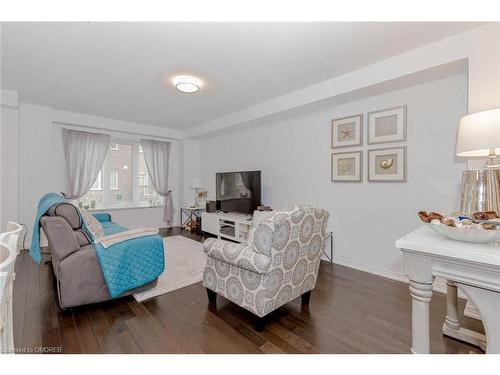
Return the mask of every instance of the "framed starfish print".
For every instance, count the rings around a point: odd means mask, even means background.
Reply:
[[[331,148],[345,147],[358,146],[362,144],[363,116],[362,114],[332,120],[331,129],[332,133],[331,140]]]

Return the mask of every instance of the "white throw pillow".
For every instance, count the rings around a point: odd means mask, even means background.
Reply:
[[[104,231],[102,226],[100,222],[91,214],[85,211],[81,210],[80,210],[83,220],[87,228],[91,233],[91,234],[94,240],[95,239],[105,236]]]

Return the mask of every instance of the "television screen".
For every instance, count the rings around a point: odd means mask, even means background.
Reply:
[[[261,203],[261,171],[245,171],[243,172],[228,172],[216,174],[216,194],[217,208],[222,211],[252,214]]]

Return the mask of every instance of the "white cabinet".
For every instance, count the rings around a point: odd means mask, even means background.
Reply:
[[[212,213],[204,212],[202,215],[202,231],[215,235],[219,238],[227,239],[238,242],[246,242],[247,240],[252,221],[252,216],[243,214],[231,213]]]
[[[212,213],[202,212],[202,231],[208,233],[217,234],[219,229],[219,219],[216,214]]]

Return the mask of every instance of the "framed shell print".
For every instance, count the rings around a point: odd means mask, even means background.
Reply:
[[[391,182],[406,182],[406,147],[397,147],[395,148],[372,149],[368,151],[368,181],[375,182],[382,182],[386,181]]]
[[[331,129],[331,148],[357,146],[362,144],[363,118],[362,114],[332,120]]]
[[[368,144],[387,143],[391,142],[406,141],[406,119],[407,105],[397,107],[368,113],[367,118],[367,122]]]
[[[331,158],[331,178],[332,182],[362,182],[362,151],[353,152],[332,153]]]

